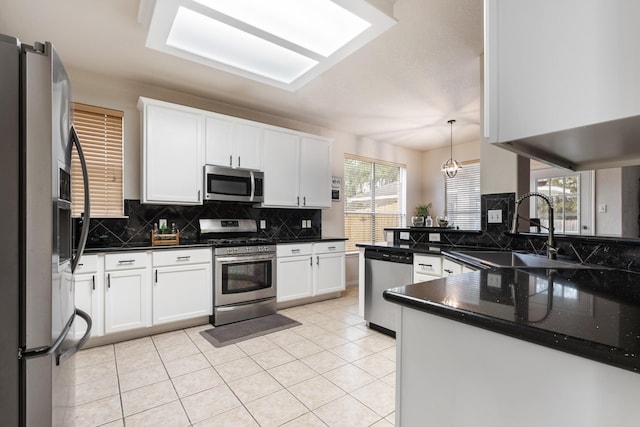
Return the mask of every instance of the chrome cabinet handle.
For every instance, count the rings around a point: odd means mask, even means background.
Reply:
[[[110,273],[108,273],[107,278],[107,283],[109,289],[110,287]]]
[[[445,272],[449,274],[452,274],[453,272],[452,270],[448,269],[444,269]]]
[[[291,252],[294,253],[300,253],[300,249],[292,249]]]
[[[130,264],[135,263],[135,260],[133,259],[130,259],[126,260],[120,260],[119,259],[118,264]]]
[[[310,266],[313,266],[312,256],[311,258],[310,256]]]
[[[319,267],[319,256],[317,256],[317,264]]]
[[[306,197],[307,196],[303,197],[303,206],[306,206]]]
[[[428,267],[432,268],[434,266],[431,264],[425,264],[419,263],[418,265],[422,267]]]
[[[300,206],[300,198],[301,197],[297,196],[297,205]]]
[[[232,155],[230,155],[229,158],[229,166],[232,167]]]
[[[156,269],[155,272],[155,283],[159,282],[158,281],[158,269]]]
[[[242,157],[238,156],[238,167],[242,166],[241,165],[241,158]]]
[[[201,192],[202,191],[198,190],[198,197],[197,201],[200,202],[201,200]]]
[[[95,287],[95,275],[92,275],[92,289],[94,292],[96,288]]]
[[[329,246],[328,249],[330,250],[334,250],[337,248],[334,246]]]
[[[189,255],[185,256],[178,256],[176,259],[176,261],[186,261],[190,260],[191,256]]]

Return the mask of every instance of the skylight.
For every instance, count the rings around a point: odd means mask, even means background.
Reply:
[[[296,90],[394,25],[395,20],[365,0],[167,0],[158,1],[140,0],[139,21],[148,23],[147,47],[289,90]],[[383,0],[392,5],[395,0]]]

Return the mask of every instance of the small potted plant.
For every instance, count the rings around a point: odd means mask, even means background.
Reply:
[[[430,222],[429,211],[432,205],[431,203],[425,204],[424,203],[416,206],[415,211],[415,216],[412,217],[412,226],[421,226],[425,225],[427,226],[431,226]]]
[[[415,211],[415,216],[420,216],[425,218],[429,216],[429,210],[432,206],[432,203],[424,203],[416,206]]]

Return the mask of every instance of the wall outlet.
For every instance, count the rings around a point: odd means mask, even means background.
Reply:
[[[498,209],[494,209],[496,210],[488,210],[488,223],[502,223],[502,210]]]
[[[311,228],[312,226],[312,221],[310,220],[306,220],[306,222],[307,228]]]
[[[260,225],[260,229],[262,230],[266,229],[266,221],[267,220],[261,219],[259,223]]]
[[[408,232],[400,232],[400,240],[409,240],[410,238],[410,233]]]
[[[502,276],[498,274],[491,273],[487,273],[487,286],[494,288],[501,288],[501,282]]]
[[[438,233],[429,233],[428,236],[429,242],[440,242],[440,234]]]
[[[159,219],[159,229],[162,230],[167,228],[167,219]]]

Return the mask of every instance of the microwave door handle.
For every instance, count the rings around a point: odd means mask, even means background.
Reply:
[[[255,193],[255,176],[253,171],[249,171],[250,173],[251,191],[250,197],[250,201],[254,201]]]
[[[71,269],[72,273],[75,272],[80,259],[84,251],[88,237],[90,218],[90,198],[88,172],[87,166],[80,141],[74,126],[72,124],[70,131],[70,137],[73,145],[75,145],[82,168],[84,191],[84,216],[82,229],[75,257],[71,262]]]

